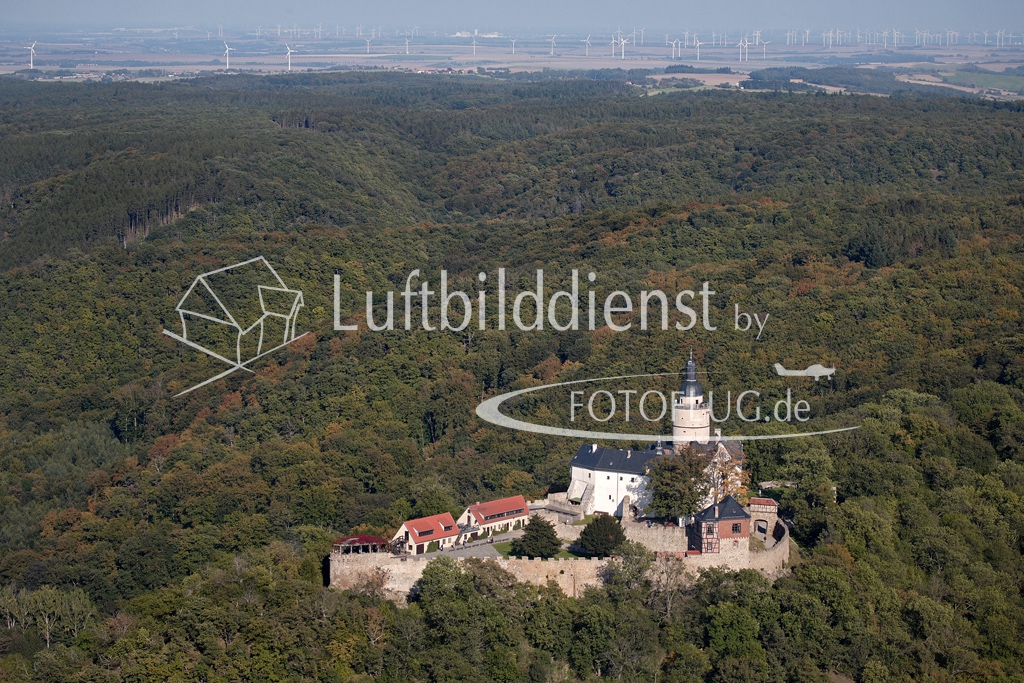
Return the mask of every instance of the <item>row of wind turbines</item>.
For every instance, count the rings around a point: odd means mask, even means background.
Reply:
[[[762,47],[762,60],[767,60],[767,47],[771,42],[762,38],[762,30],[749,31],[733,44],[725,30],[700,33],[696,31],[685,30],[680,38],[671,39],[671,34],[664,34],[666,47],[670,48],[671,59],[682,59],[684,50],[693,49],[696,60],[701,61],[701,46],[738,48],[738,61],[749,61],[749,47]],[[990,46],[1000,48],[1024,45],[1024,34],[1016,35],[1007,30],[960,32],[952,30],[937,32],[915,29],[913,46],[918,47],[960,45],[961,35],[965,45]],[[910,46],[910,35],[897,28],[877,30],[873,29],[846,30],[833,28],[820,33],[823,48],[830,49],[845,45],[862,45],[888,47]],[[645,48],[646,26],[626,34],[621,28],[611,33],[609,42],[611,58],[626,59],[627,46],[635,50],[638,45]],[[785,32],[785,45],[791,48],[812,45],[812,29],[790,29]],[[366,42],[366,54],[370,54],[373,41],[385,38],[383,27],[371,27],[368,32],[360,24],[352,34]],[[549,43],[549,55],[554,56],[558,41],[566,39],[583,44],[585,57],[589,59],[593,33],[580,40],[552,33],[544,42]],[[415,26],[403,32],[395,30],[395,37],[404,36],[405,54],[410,54],[411,41],[419,35],[420,27]],[[23,48],[29,51],[29,68],[34,69],[37,40]],[[230,52],[238,50],[224,41],[225,70],[230,70]],[[296,52],[287,42],[285,46],[288,72],[292,70],[292,54]],[[493,45],[493,43],[479,43],[475,34],[469,47],[475,56],[480,45]],[[516,55],[516,43],[525,40],[521,37],[506,38],[511,47],[511,54]],[[297,24],[291,29],[283,29],[297,39],[302,33]],[[322,24],[312,29],[312,34],[318,38],[323,36]],[[345,28],[335,26],[336,37],[347,36]],[[264,33],[261,25],[254,31],[258,40]],[[223,26],[218,24],[218,36],[223,40]],[[277,24],[277,35],[282,36],[282,26]]]

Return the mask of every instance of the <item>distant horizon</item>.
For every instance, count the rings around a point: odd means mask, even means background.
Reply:
[[[434,0],[426,2],[396,0],[383,12],[381,7],[345,1],[330,7],[307,5],[282,6],[268,0],[228,0],[215,4],[195,0],[179,0],[151,5],[123,0],[39,0],[8,7],[0,36],[35,31],[68,32],[126,29],[166,29],[192,26],[204,30],[223,25],[226,31],[251,30],[260,25],[266,30],[298,24],[302,29],[322,23],[326,32],[342,25],[351,33],[357,26],[382,26],[387,31],[406,31],[418,26],[421,33],[471,31],[508,33],[557,32],[580,34],[647,29],[651,31],[726,30],[852,29],[1005,30],[1024,35],[1024,20],[1019,3],[1008,0],[983,0],[973,3],[869,0],[856,6],[831,0],[804,0],[774,1],[736,0],[725,9],[692,2],[675,3],[643,1],[629,5],[628,9],[607,0],[567,0],[555,1],[528,0],[515,4],[461,0]]]

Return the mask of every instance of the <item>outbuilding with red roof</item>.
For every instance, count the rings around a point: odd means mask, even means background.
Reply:
[[[444,549],[453,545],[460,535],[460,531],[451,514],[446,512],[437,515],[405,521],[393,538],[391,542],[401,541],[401,547],[408,553],[417,555],[426,552],[432,542],[438,542],[438,549]]]
[[[496,532],[510,531],[514,528],[523,526],[529,522],[529,508],[525,499],[522,495],[502,499],[469,506],[458,519],[458,526],[463,530],[463,534],[471,539]]]

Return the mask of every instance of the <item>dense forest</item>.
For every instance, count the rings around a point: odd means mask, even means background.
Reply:
[[[517,80],[379,73],[213,77],[163,85],[0,82],[0,613],[0,681],[823,681],[831,671],[856,681],[1024,681],[1024,301],[1024,107],[978,100],[773,92],[681,91],[652,96],[620,79]],[[819,428],[861,425],[858,430],[824,437],[747,443],[751,481],[793,480],[780,499],[799,550],[790,574],[773,583],[752,571],[687,576],[649,571],[650,557],[634,548],[613,561],[604,586],[573,600],[554,588],[520,584],[493,563],[432,562],[407,606],[385,601],[376,585],[345,593],[324,588],[323,562],[335,537],[353,531],[391,535],[409,516],[454,512],[475,501],[564,490],[576,441],[501,430],[474,417],[481,398],[543,383],[616,375],[678,372],[692,349],[711,388],[761,387],[774,396],[786,389],[770,366],[835,365],[834,379],[802,385]],[[627,333],[498,330],[334,332],[332,278],[341,277],[341,310],[358,323],[365,291],[400,291],[413,268],[436,285],[442,269],[465,290],[504,267],[513,292],[527,289],[539,267],[553,288],[565,286],[572,269],[598,272],[597,292],[715,288],[714,316],[728,328],[735,305],[772,315],[760,339],[727,330],[640,330],[638,314]],[[197,274],[261,254],[306,298],[298,326],[310,334],[243,371],[181,397],[174,395],[225,368],[160,333],[179,324],[174,308]],[[565,397],[535,394],[511,408],[539,422],[565,423]],[[774,422],[754,427],[766,435],[790,428]]]

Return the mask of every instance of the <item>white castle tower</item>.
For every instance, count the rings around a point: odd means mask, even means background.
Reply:
[[[708,443],[710,439],[710,410],[704,400],[704,392],[703,388],[696,378],[697,366],[693,359],[691,350],[691,356],[686,365],[685,372],[685,379],[681,385],[677,398],[673,406],[673,444],[676,449],[680,449],[690,442]]]

